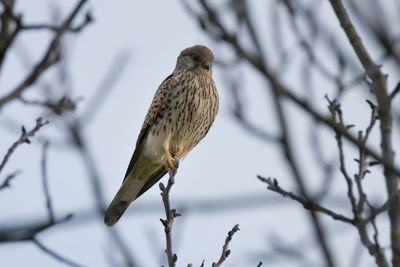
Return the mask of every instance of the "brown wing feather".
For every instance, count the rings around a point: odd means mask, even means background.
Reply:
[[[158,181],[167,173],[167,171],[164,166],[162,166],[153,174],[145,184],[135,198],[136,199],[138,198],[149,189]]]
[[[144,121],[140,132],[138,136],[135,149],[129,164],[125,175],[124,180],[128,177],[128,174],[132,171],[136,161],[139,155],[150,129],[163,107],[166,103],[168,99],[168,91],[171,86],[171,78],[174,76],[171,74],[162,82],[155,94],[153,98],[152,104],[150,106]],[[140,195],[144,193],[143,189]],[[147,182],[145,186],[146,188]],[[155,181],[152,185],[156,182]]]

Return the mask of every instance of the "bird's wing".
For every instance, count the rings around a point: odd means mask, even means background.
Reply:
[[[124,180],[128,177],[129,173],[132,171],[136,161],[142,149],[145,140],[147,136],[152,125],[154,125],[156,119],[163,107],[167,103],[168,97],[168,92],[172,85],[171,80],[174,74],[171,74],[162,82],[154,96],[152,103],[148,111],[143,124],[136,143],[136,147],[132,156],[125,175]],[[152,183],[153,185],[157,180]]]
[[[136,196],[135,199],[139,198],[139,197],[149,189],[158,181],[168,172],[165,167],[164,164],[163,166],[159,168],[156,172],[154,172],[151,176],[146,182],[143,187]]]
[[[138,137],[137,144],[129,165],[123,182],[121,186],[105,213],[104,221],[109,227],[115,224],[123,214],[131,202],[147,190],[165,174],[165,169],[164,164],[157,169],[146,168],[149,158],[141,154],[143,146],[151,128],[154,124],[159,113],[168,101],[168,90],[172,87],[171,80],[172,75],[169,75],[163,82],[158,89],[153,99],[152,103],[146,116],[141,130]],[[142,175],[146,175],[145,179],[140,179],[135,172],[141,172]],[[140,165],[135,167],[136,164]]]

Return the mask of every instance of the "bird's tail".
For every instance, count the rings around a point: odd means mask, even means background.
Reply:
[[[145,181],[141,179],[136,179],[133,177],[127,177],[124,181],[122,185],[109,206],[105,214],[104,221],[107,226],[112,226],[116,223],[126,210],[130,204],[136,197],[143,187],[145,183]]]

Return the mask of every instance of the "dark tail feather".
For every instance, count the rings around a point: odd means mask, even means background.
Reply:
[[[109,206],[105,214],[104,221],[106,225],[111,226],[115,224],[123,214],[126,210],[130,204],[135,198],[145,184],[145,181],[137,179],[136,180],[133,174],[128,177],[124,181],[122,185]]]
[[[107,210],[105,214],[104,221],[107,226],[113,226],[120,218],[124,213],[128,207],[130,203],[126,201],[122,200],[115,204],[114,205],[114,201],[111,203]]]

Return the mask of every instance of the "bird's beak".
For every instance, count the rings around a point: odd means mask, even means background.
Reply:
[[[210,64],[204,64],[203,66],[208,72],[210,69]]]

